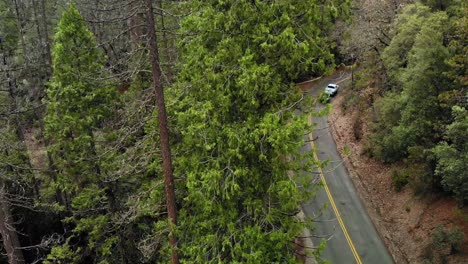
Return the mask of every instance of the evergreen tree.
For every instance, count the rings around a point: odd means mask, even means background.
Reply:
[[[468,117],[468,113],[466,109],[458,106],[454,106],[453,109],[454,122],[447,127],[446,134],[446,141],[440,143],[433,149],[437,157],[437,166],[435,172],[438,175],[442,178],[442,184],[445,190],[453,193],[458,202],[462,205],[468,201]]]
[[[447,9],[447,11],[432,11],[422,4],[408,5],[398,17],[395,30],[396,34],[382,56],[390,76],[397,80],[397,89],[385,96],[377,105],[378,120],[373,126],[374,132],[371,138],[373,155],[386,162],[393,162],[404,159],[408,167],[414,187],[423,192],[441,187],[454,194],[455,198],[462,204],[466,201],[466,172],[466,150],[464,145],[460,143],[466,134],[465,119],[466,111],[462,107],[466,102],[466,69],[465,62],[466,40],[466,8],[458,1],[448,2],[443,5],[441,1],[431,1],[433,10]],[[449,114],[452,109],[453,117]]]
[[[304,224],[294,217],[298,210],[299,203],[307,197],[288,176],[288,172],[299,172],[310,164],[301,163],[305,158],[298,153],[303,143],[302,137],[309,129],[305,114],[295,115],[294,111],[300,104],[302,97],[293,82],[304,76],[323,74],[332,63],[333,59],[329,49],[330,45],[321,30],[331,24],[338,12],[333,5],[320,7],[315,1],[299,1],[290,0],[274,2],[254,1],[191,1],[190,5],[192,12],[182,23],[182,32],[186,35],[181,43],[183,61],[177,83],[167,93],[175,104],[169,106],[176,134],[174,167],[180,208],[178,223],[178,233],[181,258],[188,263],[237,262],[258,263],[295,262],[291,241],[302,231]],[[164,231],[167,225],[161,222],[159,232]]]
[[[60,247],[54,248],[48,258],[50,262],[58,261],[73,263],[84,257],[91,257],[98,260],[100,256],[111,256],[110,248],[116,243],[117,237],[113,236],[107,237],[105,230],[111,226],[111,216],[107,214],[112,203],[112,194],[108,186],[104,182],[105,177],[95,137],[104,120],[109,116],[112,110],[115,93],[113,87],[102,80],[104,56],[97,47],[93,35],[88,29],[85,22],[75,7],[71,5],[63,14],[58,26],[54,39],[53,54],[53,77],[47,90],[47,111],[45,119],[46,136],[50,143],[48,150],[54,163],[56,171],[56,177],[48,182],[48,194],[60,196],[60,203],[59,210],[64,211],[64,215],[68,216],[64,221],[67,226],[73,227],[73,235],[67,238],[66,243]],[[84,251],[81,255],[76,253]]]
[[[448,57],[448,51],[443,42],[444,32],[444,26],[448,21],[447,16],[443,11],[430,15],[423,25],[420,32],[415,38],[415,42],[410,52],[408,66],[403,75],[403,95],[407,100],[406,107],[402,110],[401,126],[406,127],[416,140],[415,144],[431,147],[441,136],[443,124],[441,123],[444,116],[442,110],[439,105],[438,96],[443,91],[448,89],[448,83],[442,73],[446,71],[447,67],[445,61]]]
[[[2,53],[7,53],[4,55],[10,56],[16,47],[17,47],[19,35],[17,31],[17,23],[13,18],[13,14],[11,9],[11,5],[5,0],[1,0],[0,3],[0,44],[2,47]]]
[[[448,69],[445,62],[449,55],[448,50],[444,45],[444,25],[449,21],[445,12],[431,13],[427,7],[417,4],[406,7],[398,19],[396,34],[389,46],[385,50],[382,56],[388,68],[390,75],[398,79],[400,88],[386,96],[378,108],[379,119],[377,125],[374,126],[375,132],[371,140],[374,144],[373,151],[376,156],[386,162],[393,162],[407,157],[410,147],[419,146],[428,149],[432,148],[437,140],[441,138],[446,113],[439,100],[439,95],[451,87],[443,73]],[[412,34],[417,34],[415,38]]]
[[[387,46],[381,55],[387,69],[387,73],[391,80],[398,90],[401,90],[401,77],[403,72],[408,65],[408,56],[414,44],[415,37],[420,31],[427,18],[430,14],[430,10],[427,6],[417,3],[406,7],[398,16],[395,20],[395,24],[393,30],[394,37],[392,39],[388,47]]]
[[[54,39],[53,56],[53,78],[47,90],[47,114],[45,118],[46,134],[51,143],[49,150],[55,162],[59,176],[54,183],[55,187],[69,195],[73,195],[88,184],[97,183],[99,172],[96,157],[96,153],[93,131],[97,129],[104,117],[109,114],[109,103],[113,93],[111,88],[99,87],[99,82],[95,80],[100,77],[100,72],[103,67],[103,55],[97,48],[92,34],[88,29],[83,19],[72,5],[63,15],[58,25],[57,32]],[[71,200],[65,204],[69,208]]]
[[[451,55],[447,62],[451,69],[447,72],[447,76],[454,81],[453,84],[455,90],[467,92],[468,82],[468,65],[468,48],[468,6],[460,3],[459,6],[455,5],[452,8],[458,11],[452,20],[451,27],[448,31],[448,37],[449,41],[448,48]]]

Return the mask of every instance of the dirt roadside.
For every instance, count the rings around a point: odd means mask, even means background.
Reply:
[[[396,263],[422,263],[432,252],[428,251],[428,246],[431,242],[431,234],[439,225],[450,228],[454,225],[460,226],[468,239],[468,210],[458,208],[455,201],[448,197],[416,197],[410,187],[405,187],[400,192],[396,192],[393,187],[391,177],[391,171],[402,168],[402,164],[389,166],[368,157],[365,153],[363,141],[356,138],[355,121],[359,117],[363,122],[358,131],[364,140],[368,133],[367,121],[370,113],[356,110],[344,111],[341,106],[345,99],[344,92],[340,92],[332,101],[333,110],[328,119],[329,125],[338,148],[350,173],[354,184],[375,226],[393,257]],[[468,247],[466,240],[460,253],[448,257],[445,263],[468,263]],[[349,154],[344,156],[343,149],[349,149]],[[424,263],[440,263],[438,258],[434,258],[433,262]]]

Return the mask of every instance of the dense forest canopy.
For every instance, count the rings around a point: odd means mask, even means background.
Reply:
[[[371,138],[372,144],[371,153],[377,158],[389,163],[405,160],[408,165],[408,180],[421,192],[429,192],[441,189],[453,194],[461,205],[468,200],[468,176],[466,138],[467,134],[466,125],[467,87],[466,44],[467,38],[466,7],[462,1],[441,2],[435,1],[427,1],[426,5],[419,3],[406,6],[396,18],[392,30],[393,37],[389,45],[384,48],[381,57],[386,70],[382,73],[387,75],[387,84],[383,98],[375,103],[377,117],[373,127],[374,132]]]
[[[296,218],[299,206],[315,190],[289,178],[292,173],[308,170],[314,161],[309,154],[299,154],[303,135],[310,131],[305,112],[298,115],[299,102],[307,102],[293,83],[330,72],[335,63],[329,33],[338,17],[347,18],[351,4],[344,0],[325,1],[90,1],[2,0],[0,31],[3,63],[1,97],[2,191],[0,197],[3,247],[10,263],[40,262],[51,263],[146,263],[177,261],[186,263],[225,262],[297,262],[292,243],[307,224]],[[168,192],[173,192],[177,219],[167,220],[169,204]],[[167,169],[163,148],[170,146],[172,168]],[[164,87],[165,106],[160,107],[158,91]],[[161,128],[162,107],[168,123]],[[168,137],[161,132],[165,126],[169,129]],[[7,224],[16,228],[6,230]]]
[[[3,242],[0,262],[19,263],[242,263],[260,263],[299,262],[293,242],[309,224],[295,217],[302,202],[310,198],[319,187],[295,177],[317,165],[311,154],[298,152],[311,128],[306,118],[313,104],[294,85],[309,78],[330,74],[337,64],[362,64],[355,91],[370,83],[374,83],[380,96],[371,104],[375,112],[369,144],[369,154],[386,163],[403,162],[407,165],[398,182],[409,183],[422,192],[447,192],[464,205],[468,200],[467,35],[467,7],[462,0],[441,1],[289,0],[262,1],[258,0],[159,1],[129,0],[0,0],[0,54],[1,58],[0,115],[0,232]],[[310,251],[320,261],[320,250]]]

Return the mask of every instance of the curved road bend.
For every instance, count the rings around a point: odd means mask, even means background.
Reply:
[[[379,264],[393,263],[393,260],[379,236],[356,192],[347,170],[338,152],[333,138],[328,128],[327,117],[315,117],[308,119],[315,124],[314,130],[308,139],[315,138],[315,140],[304,145],[301,151],[310,151],[315,148],[318,159],[322,161],[329,160],[328,165],[322,169],[314,168],[314,173],[310,174],[311,180],[320,181],[322,176],[325,178],[326,186],[319,191],[316,196],[302,206],[305,215],[313,219],[315,228],[312,232],[314,245],[319,245],[322,239],[327,239],[326,247],[322,255],[324,259],[334,264],[360,263]],[[336,79],[327,78],[311,85],[306,91],[307,95],[317,96],[329,82],[334,83],[342,81],[347,76],[342,76]],[[316,110],[320,109],[323,105],[317,105]],[[340,90],[344,89],[342,84]]]

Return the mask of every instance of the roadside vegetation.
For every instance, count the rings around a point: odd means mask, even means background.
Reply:
[[[338,47],[342,60],[358,68],[341,106],[343,112],[358,112],[367,114],[353,116],[352,125],[355,139],[363,144],[365,154],[393,168],[389,174],[393,183],[393,188],[398,192],[410,187],[417,197],[452,197],[457,203],[462,215],[467,215],[466,207],[468,200],[468,71],[467,67],[468,11],[465,1],[370,1],[363,0],[354,2],[362,8],[355,10],[353,23],[346,26],[341,35],[344,36]],[[432,232],[433,242],[427,248],[426,261],[439,263],[447,261],[449,255],[457,254],[466,237],[466,231],[453,226],[452,223],[441,223],[442,227]],[[411,208],[407,207],[405,211],[410,212]],[[381,4],[377,9],[377,2]]]
[[[463,206],[468,200],[468,135],[467,86],[466,49],[467,30],[466,16],[467,8],[460,2],[455,1],[450,4],[428,6],[418,3],[406,6],[396,18],[392,31],[394,36],[387,47],[383,50],[381,57],[386,69],[383,73],[387,78],[382,97],[374,104],[376,117],[372,125],[373,134],[370,138],[370,154],[388,164],[404,160],[410,172],[409,180],[418,190],[431,192],[443,190],[451,194]]]
[[[377,35],[378,43],[365,45],[359,56],[359,70],[343,105],[343,109],[372,109],[371,134],[366,140],[368,154],[383,162],[390,164],[404,161],[407,171],[395,173],[394,177],[397,189],[408,183],[422,192],[445,192],[451,195],[463,206],[468,200],[468,145],[467,120],[468,90],[466,58],[467,46],[467,8],[462,1],[425,1],[412,3],[402,1],[403,6],[395,7],[398,12],[387,29],[382,29],[385,38],[380,39]],[[351,34],[359,28],[359,23],[355,22],[344,35]],[[352,48],[345,40],[341,47],[342,52]],[[355,41],[358,36],[349,35],[349,42]],[[358,131],[361,122],[358,118],[355,122]]]

